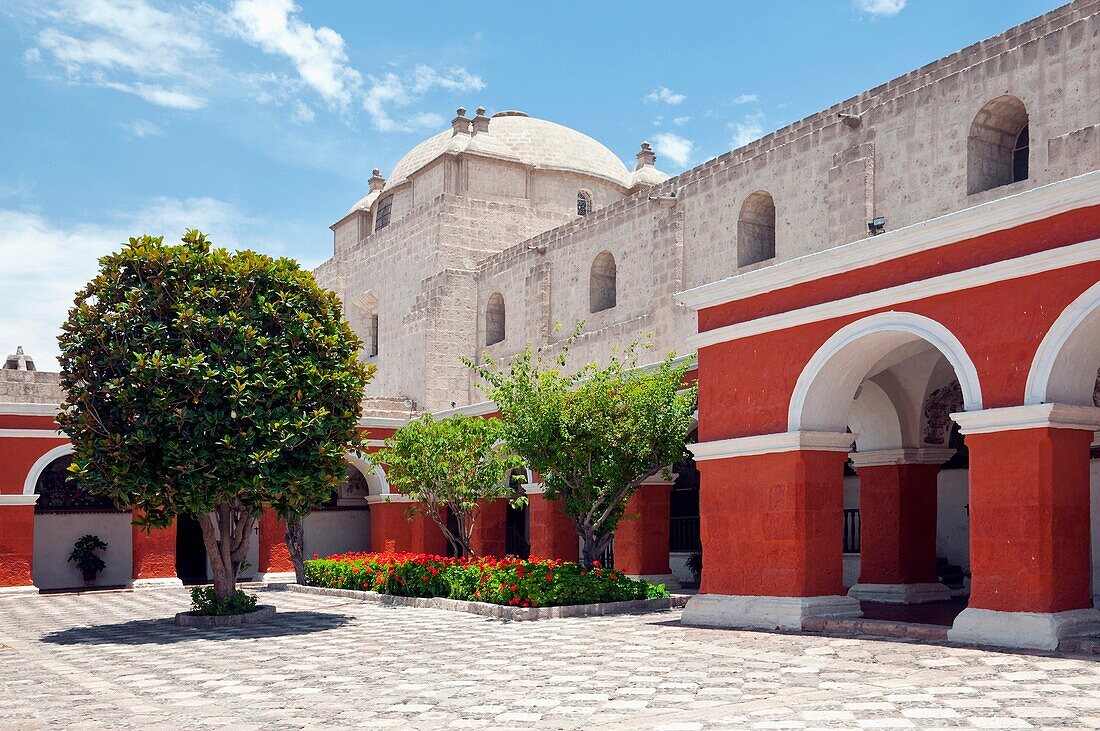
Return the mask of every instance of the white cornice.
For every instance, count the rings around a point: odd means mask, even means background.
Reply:
[[[29,403],[0,403],[0,415],[37,416],[56,416],[60,411],[59,405],[55,404]]]
[[[68,436],[58,430],[34,429],[0,429],[0,438],[40,438],[67,439]]]
[[[7,506],[33,506],[36,502],[39,496],[38,494],[0,494],[0,507]]]
[[[483,401],[460,407],[433,412],[433,418],[438,419],[448,418],[455,415],[474,416],[483,416],[495,413],[498,409],[497,405],[492,401]]]
[[[687,445],[694,455],[695,462],[701,461],[791,451],[831,451],[848,452],[859,434],[852,433],[797,431],[772,434],[749,436]]]
[[[1038,428],[1053,428],[1095,431],[1100,430],[1100,408],[1060,404],[1038,404],[988,409],[979,411],[952,413],[951,418],[959,424],[961,433],[965,435]]]
[[[850,458],[853,464],[857,469],[865,467],[912,464],[941,464],[947,461],[955,454],[955,450],[947,448],[899,448],[897,449],[885,449],[851,453]]]
[[[1093,171],[1083,175],[1052,183],[899,229],[728,278],[678,293],[676,300],[695,310],[744,299],[810,281],[817,280],[969,239],[996,231],[1007,229],[1083,207],[1100,204],[1100,171]]]
[[[409,420],[402,418],[372,417],[360,417],[356,425],[362,428],[373,428],[396,429],[405,426]]]
[[[408,504],[416,502],[412,498],[396,493],[391,494],[369,495],[364,500],[371,505],[383,503],[391,503]]]
[[[695,349],[819,321],[856,314],[951,292],[983,286],[1001,281],[1100,260],[1100,238],[998,262],[818,304],[704,331],[686,338],[686,343]]]

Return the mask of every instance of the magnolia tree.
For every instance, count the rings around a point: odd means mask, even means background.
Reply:
[[[690,363],[678,361],[672,353],[657,366],[640,368],[635,364],[639,344],[632,344],[625,353],[613,355],[604,367],[592,362],[571,373],[565,371],[569,347],[580,334],[580,326],[552,360],[529,347],[502,368],[488,359],[485,365],[467,364],[485,380],[484,390],[501,411],[502,436],[513,451],[541,476],[546,497],[560,500],[563,512],[569,517],[582,541],[582,561],[590,567],[608,547],[629,496],[645,481],[683,458],[696,400],[696,387],[682,384]]]
[[[526,497],[517,494],[511,482],[512,472],[524,468],[523,462],[500,440],[503,426],[499,420],[466,417],[458,415],[437,421],[427,414],[397,430],[385,443],[385,447],[371,455],[375,461],[385,465],[390,486],[416,502],[414,508],[432,519],[459,555],[474,555],[471,537],[478,515],[478,501],[508,497],[516,508],[526,501]],[[454,526],[449,525],[448,512],[454,519]]]
[[[179,514],[198,517],[212,570],[215,596],[222,603],[231,597],[256,519],[267,505],[284,518],[305,514],[324,503],[345,473],[344,454],[359,445],[356,427],[364,387],[372,373],[357,358],[360,342],[343,318],[337,295],[322,289],[294,260],[213,248],[202,233],[188,230],[181,245],[165,245],[160,237],[131,238],[121,251],[100,258],[98,275],[78,294],[61,334],[61,383],[68,395],[57,420],[75,446],[72,470],[83,487],[137,510],[137,526],[168,527]]]

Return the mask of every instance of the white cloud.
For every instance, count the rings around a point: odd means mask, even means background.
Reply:
[[[690,121],[691,117],[689,116],[681,116],[673,119],[673,124],[677,126],[681,126],[686,123]]]
[[[35,47],[36,48],[30,48],[25,51],[23,55],[24,60],[29,63],[37,63],[41,61],[41,53],[39,49]]]
[[[665,157],[676,166],[682,168],[687,166],[691,159],[694,145],[693,141],[679,136],[673,133],[661,133],[653,136],[655,151],[659,157]]]
[[[184,11],[168,12],[154,7],[145,0],[64,0],[54,9],[42,11],[39,16],[47,26],[36,35],[37,46],[26,51],[23,58],[33,62],[42,59],[44,52],[64,69],[70,80],[135,94],[151,103],[178,109],[198,109],[205,105],[205,101],[198,93],[203,81],[192,72],[196,60],[210,58],[213,53],[194,17]]]
[[[644,99],[649,102],[660,102],[673,105],[677,105],[681,103],[686,99],[686,95],[673,92],[671,89],[661,86],[649,93]]]
[[[349,65],[345,41],[339,33],[328,27],[316,28],[296,17],[301,9],[290,0],[237,0],[230,8],[229,15],[232,25],[241,38],[258,47],[266,53],[284,55],[293,63],[301,80],[333,107],[346,108],[361,85],[362,78],[359,72]]]
[[[307,124],[313,122],[315,118],[315,111],[302,101],[298,100],[295,105],[295,111],[291,118],[294,123],[299,124]]]
[[[162,136],[164,133],[162,129],[154,123],[143,119],[139,119],[130,123],[121,125],[138,138],[143,138],[157,136]]]
[[[757,111],[747,115],[739,122],[735,122],[730,125],[733,130],[733,134],[731,145],[734,149],[741,147],[761,137],[764,133],[763,123],[766,115],[761,111]]]
[[[743,104],[752,103],[758,101],[759,95],[754,93],[750,94],[741,94],[731,99],[731,104]]]
[[[137,211],[109,217],[109,223],[57,224],[36,213],[21,210],[0,208],[0,281],[4,281],[7,303],[4,318],[0,318],[0,350],[5,354],[22,344],[41,370],[56,370],[58,350],[56,338],[76,291],[95,275],[98,257],[118,249],[129,237],[143,234],[162,235],[169,241],[176,241],[187,228],[197,227],[209,234],[216,245],[270,251],[282,248],[270,239],[263,239],[266,223],[249,218],[228,203],[210,198],[155,198]]]
[[[370,85],[363,97],[363,107],[369,114],[376,129],[383,132],[428,130],[440,128],[446,121],[437,113],[417,113],[396,120],[392,110],[408,106],[429,92],[438,89],[449,91],[479,91],[486,87],[482,79],[461,67],[448,68],[442,73],[429,66],[421,65],[415,68],[412,74],[403,77],[391,71],[379,77],[369,76]]]
[[[855,5],[858,10],[865,13],[876,16],[890,16],[897,15],[906,5],[907,0],[855,0]]]

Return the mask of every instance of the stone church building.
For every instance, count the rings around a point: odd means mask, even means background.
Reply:
[[[692,453],[671,485],[655,481],[637,493],[615,538],[612,561],[629,574],[690,581],[683,559],[699,549],[705,558],[699,594],[687,604],[684,622],[707,625],[802,628],[815,621],[852,617],[878,603],[952,606],[950,638],[964,642],[1052,648],[1064,637],[1100,632],[1092,588],[1100,567],[1100,469],[1092,446],[1100,418],[1100,1],[1079,0],[840,103],[676,176],[667,176],[644,141],[629,168],[605,146],[580,132],[515,111],[458,110],[450,126],[412,148],[385,177],[376,169],[362,198],[333,226],[333,256],[315,271],[319,283],[338,292],[377,372],[361,418],[373,448],[418,413],[493,415],[462,357],[504,359],[531,344],[553,351],[580,320],[585,332],[570,354],[577,363],[597,359],[645,334],[655,362],[669,351],[695,358],[700,400]],[[47,521],[89,525],[88,510],[49,471],[67,454],[65,437],[53,431],[56,380],[35,381],[17,359],[1,381],[0,468],[0,587],[24,591],[52,573],[43,544]],[[425,519],[405,520],[404,507],[366,455],[349,455],[349,477],[328,508],[309,517],[326,550],[387,547],[444,552],[443,536]],[[531,474],[526,510],[486,504],[475,537],[481,551],[577,558],[577,536]],[[130,552],[120,584],[171,582],[181,575],[183,525],[153,535],[128,533],[124,514],[117,531]],[[262,575],[285,571],[277,521],[268,516],[260,525],[255,566]]]

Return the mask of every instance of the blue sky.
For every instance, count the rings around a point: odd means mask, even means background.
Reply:
[[[331,225],[365,192],[372,166],[386,173],[409,147],[447,124],[457,106],[520,110],[573,127],[603,142],[629,165],[642,139],[654,141],[660,168],[673,174],[1060,5],[1052,0],[827,0],[686,3],[648,2],[324,2],[249,0],[171,3],[154,0],[0,0],[0,284],[5,292],[0,328],[0,357],[22,343],[44,369],[55,369],[56,333],[74,292],[94,273],[95,259],[132,235],[151,233],[177,239],[186,226],[204,229],[217,243],[294,256],[311,268],[331,255]]]

